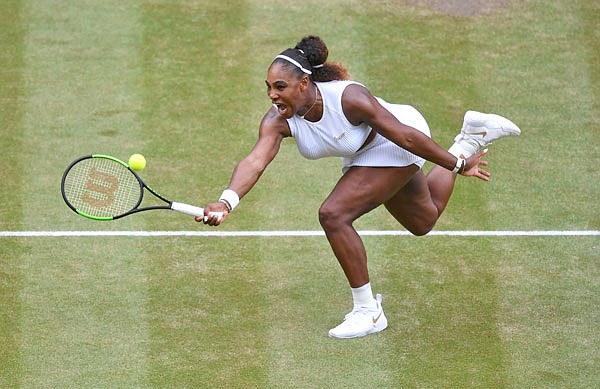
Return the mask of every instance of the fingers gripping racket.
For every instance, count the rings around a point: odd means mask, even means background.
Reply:
[[[169,209],[195,216],[204,216],[203,208],[181,203],[170,201],[152,189],[124,162],[114,157],[103,155],[87,155],[77,159],[68,166],[63,175],[61,185],[62,196],[67,205],[79,215],[95,220],[112,220],[143,211],[159,209]],[[140,207],[142,201],[146,190],[167,205],[159,205]]]

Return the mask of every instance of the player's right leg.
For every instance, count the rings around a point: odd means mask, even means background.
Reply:
[[[413,234],[419,236],[427,234],[434,226],[445,207],[451,195],[454,185],[456,174],[443,168],[435,166],[427,177],[422,170],[418,171],[404,187],[403,187],[390,199],[384,204],[389,213],[409,231]]]

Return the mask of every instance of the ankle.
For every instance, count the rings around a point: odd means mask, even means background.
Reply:
[[[455,142],[448,150],[448,152],[458,158],[462,156],[464,158],[468,158],[477,152],[478,148],[465,140],[462,139]]]
[[[360,287],[356,288],[351,288],[353,299],[354,306],[359,307],[365,308],[369,308],[376,307],[376,301],[373,295],[370,282]]]

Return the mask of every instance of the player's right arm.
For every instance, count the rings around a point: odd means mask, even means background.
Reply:
[[[282,140],[286,137],[291,136],[290,130],[286,120],[278,114],[276,109],[274,107],[265,114],[260,124],[258,140],[249,154],[237,164],[232,174],[228,188],[236,192],[240,198],[247,194],[256,183],[265,170],[268,165],[275,157],[279,151]]]
[[[234,169],[227,189],[234,191],[241,199],[252,189],[262,175],[266,168],[279,152],[282,140],[292,135],[286,120],[280,116],[275,108],[271,108],[265,115],[260,123],[258,140],[248,155],[239,162]],[[222,202],[209,203],[204,207],[205,213],[208,217],[195,219],[210,225],[218,225],[224,221],[228,213],[228,207]],[[222,212],[224,216],[222,219],[209,216],[211,212]]]

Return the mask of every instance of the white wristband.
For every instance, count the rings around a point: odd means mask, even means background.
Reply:
[[[236,208],[240,201],[238,194],[234,191],[230,189],[225,189],[227,190],[224,190],[219,199],[219,201],[223,202],[230,208],[229,211],[234,211],[232,210]]]
[[[466,161],[465,159],[461,157],[457,157],[456,165],[452,171],[454,173],[462,174],[462,173],[464,170],[465,169]]]

